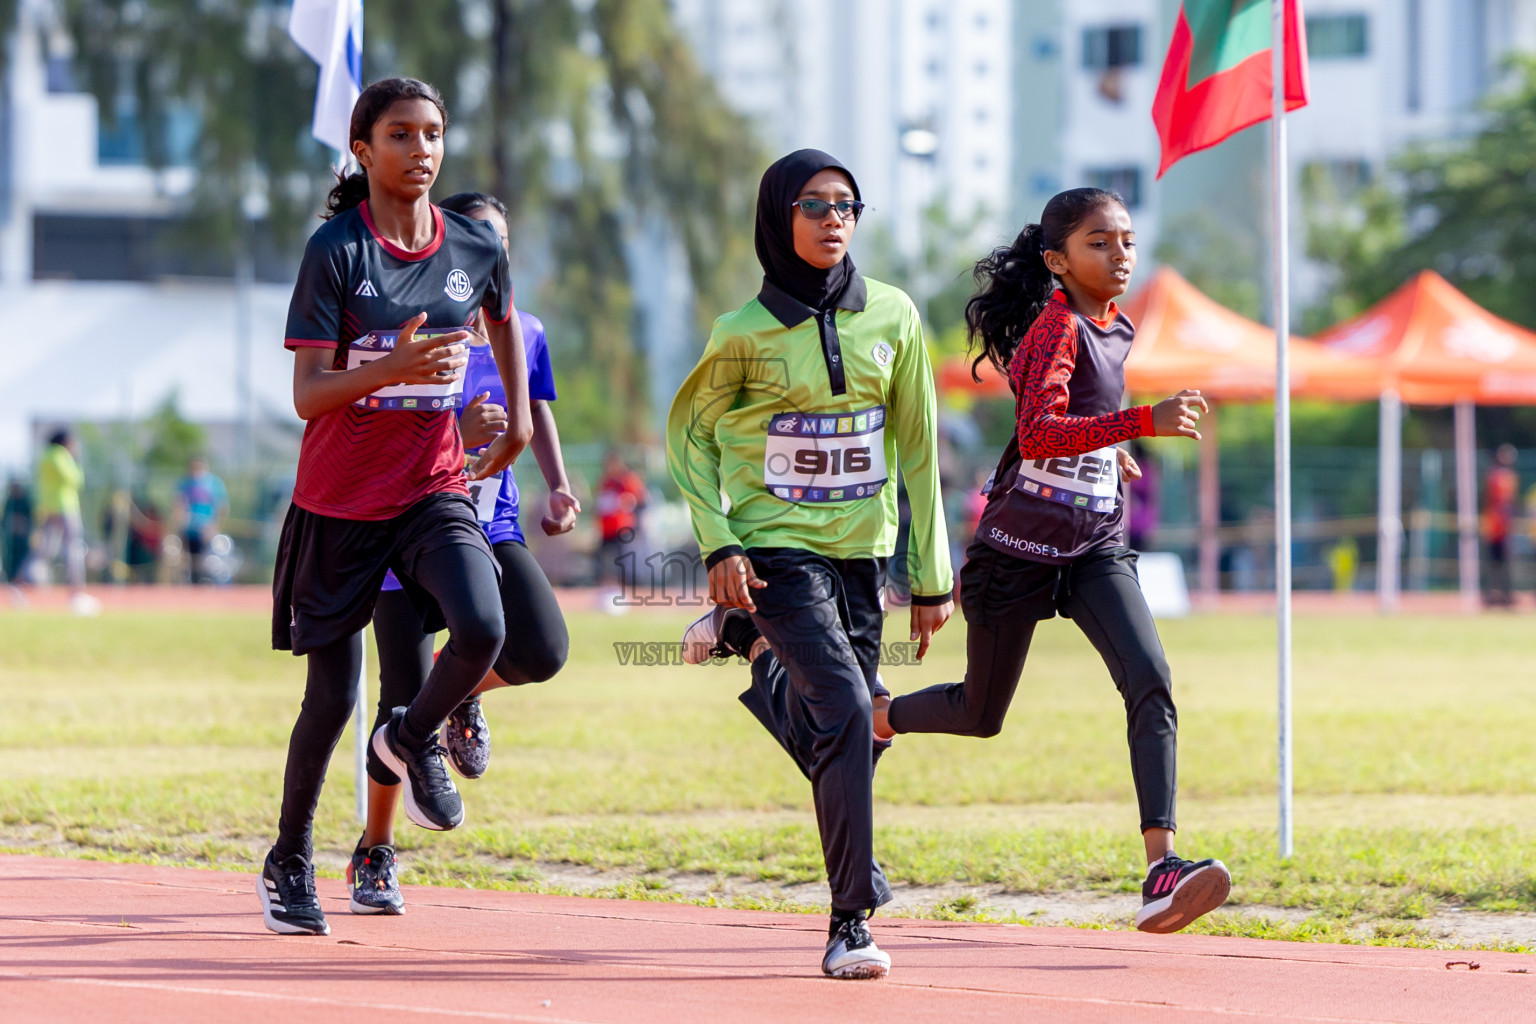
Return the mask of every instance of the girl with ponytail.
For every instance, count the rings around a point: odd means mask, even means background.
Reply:
[[[1101,654],[1125,703],[1132,768],[1148,869],[1135,926],[1147,932],[1175,932],[1224,903],[1231,876],[1218,860],[1184,861],[1173,852],[1177,720],[1169,669],[1136,575],[1136,552],[1126,546],[1120,479],[1139,479],[1140,469],[1118,444],[1153,434],[1201,438],[1196,425],[1207,404],[1197,391],[1183,391],[1159,404],[1121,410],[1125,364],[1135,329],[1114,303],[1126,290],[1137,260],[1132,220],[1122,199],[1110,191],[1080,187],[1052,197],[1038,224],[1027,225],[1013,244],[981,260],[974,271],[979,288],[965,309],[977,370],[984,359],[1006,374],[1016,398],[1017,427],[987,489],[987,503],[960,574],[962,607],[967,621],[967,673],[963,682],[935,685],[890,701],[874,711],[877,737],[922,731],[990,738],[999,732],[1020,677],[1036,624],[1057,614],[1073,619]]]
[[[447,114],[435,88],[414,79],[396,78],[372,83],[356,101],[350,124],[351,151],[361,170],[340,178],[329,196],[326,219],[308,243],[290,304],[284,345],[295,354],[294,409],[306,422],[291,505],[282,528],[274,574],[273,647],[308,657],[306,689],[288,749],[278,833],[256,885],[265,925],[279,934],[329,934],[314,888],[312,825],[329,758],[350,717],[363,653],[362,638],[387,572],[394,571],[427,631],[449,630],[449,642],[416,691],[372,735],[371,748],[387,782],[401,784],[407,816],[428,829],[449,830],[464,821],[464,805],[444,766],[439,737],[443,723],[481,683],[501,649],[506,632],[496,562],[465,479],[489,481],[511,464],[532,435],[524,345],[512,294],[508,253],[492,224],[436,207],[428,197],[443,160]],[[464,405],[466,342],[482,323],[506,396],[506,429],[491,441],[469,474],[454,411]]]

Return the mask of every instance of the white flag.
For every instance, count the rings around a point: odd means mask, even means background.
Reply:
[[[312,133],[316,139],[341,153],[343,164],[351,154],[349,135],[351,113],[362,89],[361,70],[363,15],[363,0],[294,0],[289,25],[289,33],[298,46],[320,66],[314,111]]]

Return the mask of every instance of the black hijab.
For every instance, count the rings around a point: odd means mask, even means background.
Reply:
[[[856,198],[860,198],[859,188],[851,172],[829,154],[815,149],[801,149],[782,158],[766,169],[760,183],[755,226],[755,248],[767,281],[811,308],[822,311],[833,306],[858,273],[849,254],[828,271],[819,269],[801,259],[794,250],[792,218],[802,215],[791,205],[809,180],[824,169],[835,169],[846,175]]]

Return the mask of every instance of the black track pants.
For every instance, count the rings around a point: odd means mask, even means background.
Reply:
[[[437,602],[449,629],[450,641],[409,704],[400,739],[409,744],[422,745],[439,729],[449,713],[479,684],[502,646],[504,634],[496,567],[483,546],[452,544],[420,554],[411,566],[414,583]],[[361,633],[354,633],[309,652],[306,693],[290,739],[276,852],[279,859],[297,853],[312,856],[311,828],[329,758],[351,715],[362,655]]]
[[[752,687],[740,698],[810,779],[834,911],[871,910],[892,898],[888,884],[873,855],[872,788],[876,752],[873,739],[872,694],[885,692],[877,684],[882,622],[881,593],[885,583],[884,558],[834,559],[795,549],[751,549],[746,552],[757,576],[769,585],[752,593],[757,610],[752,619],[771,647],[752,664]]]
[[[501,599],[505,620],[506,638],[493,666],[498,676],[513,686],[541,682],[553,677],[564,665],[570,648],[567,628],[551,584],[530,552],[520,541],[499,541],[492,549],[501,570]],[[403,590],[382,592],[375,607],[373,622],[379,657],[380,694],[374,729],[387,720],[393,707],[410,703],[431,671],[434,634],[425,632],[419,611]],[[398,776],[379,762],[370,745],[367,769],[370,778],[383,785],[398,785]]]
[[[898,733],[944,733],[987,738],[998,734],[1018,684],[1037,622],[1059,611],[1076,623],[1102,657],[1125,704],[1132,774],[1143,828],[1175,828],[1177,714],[1172,697],[1171,675],[1154,624],[1135,574],[1135,553],[1123,547],[1092,554],[1064,567],[1032,562],[1001,553],[983,543],[972,543],[961,576],[961,600],[967,623],[967,668],[964,682],[935,685],[894,699],[889,710],[889,724]]]

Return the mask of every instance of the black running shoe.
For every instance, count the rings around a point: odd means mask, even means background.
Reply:
[[[411,821],[423,828],[442,831],[451,830],[464,822],[464,811],[462,801],[443,763],[445,750],[438,742],[438,734],[434,733],[420,751],[410,751],[399,740],[399,729],[406,711],[405,707],[395,707],[389,721],[376,730],[371,741],[374,752],[387,768],[404,780],[403,792],[405,811]]]
[[[682,660],[688,664],[703,664],[713,659],[735,656],[747,657],[748,651],[738,651],[724,639],[726,623],[739,618],[750,619],[750,614],[745,609],[716,605],[710,611],[697,619],[686,628],[682,642]]]
[[[487,772],[490,756],[490,738],[488,726],[482,713],[480,700],[478,696],[464,700],[449,716],[444,728],[445,742],[449,764],[460,776],[469,779],[478,779]]]
[[[275,861],[269,851],[255,887],[261,902],[265,926],[271,931],[282,934],[329,935],[330,929],[316,897],[313,865],[300,854],[295,854],[280,862]]]
[[[390,845],[379,844],[366,850],[354,851],[347,868],[346,877],[352,891],[350,908],[353,914],[376,914],[399,915],[404,914],[404,901],[398,885],[395,851]]]
[[[1220,860],[1208,859],[1192,862],[1181,859],[1171,852],[1151,866],[1143,886],[1143,905],[1134,918],[1136,929],[1161,934],[1179,931],[1200,917],[1220,907],[1227,899],[1231,886],[1231,875]]]
[[[862,914],[856,917],[844,919],[833,932],[827,944],[822,963],[823,973],[834,978],[851,980],[884,978],[891,968],[891,957],[876,946],[869,931],[866,918]]]

